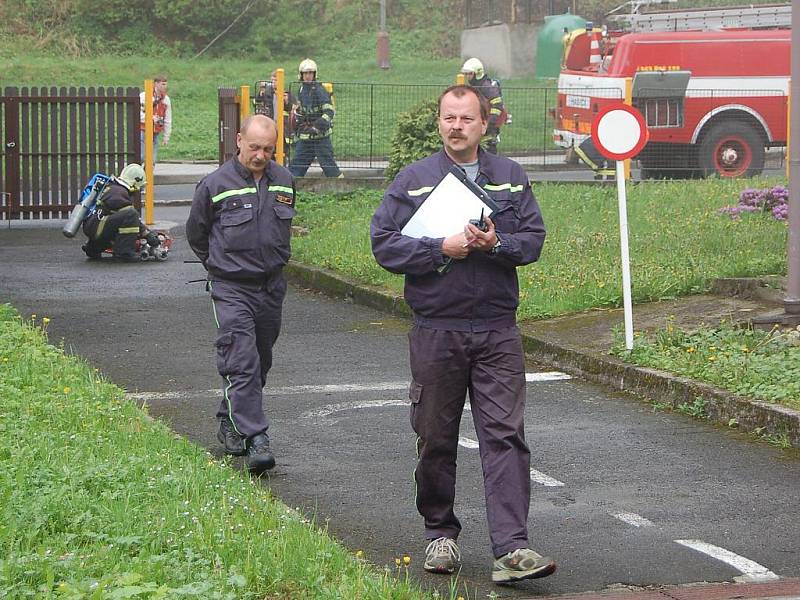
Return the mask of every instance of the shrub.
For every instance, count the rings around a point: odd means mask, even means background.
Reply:
[[[387,179],[392,180],[402,168],[413,162],[438,151],[441,147],[441,140],[438,133],[437,118],[438,106],[436,100],[427,99],[412,107],[409,112],[403,113],[399,116],[396,129],[392,137],[388,165],[385,172]]]

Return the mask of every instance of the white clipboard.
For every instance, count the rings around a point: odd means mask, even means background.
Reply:
[[[463,231],[469,220],[479,220],[481,216],[489,216],[497,210],[497,206],[479,186],[466,177],[465,172],[455,165],[437,185],[401,230],[401,234],[415,238],[445,238]]]

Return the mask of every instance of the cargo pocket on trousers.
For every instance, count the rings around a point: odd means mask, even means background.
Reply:
[[[223,376],[230,374],[231,370],[229,368],[230,356],[230,352],[233,341],[233,336],[231,332],[227,332],[218,336],[216,342],[215,340],[217,368],[220,375]]]
[[[412,381],[409,388],[409,398],[412,404],[418,404],[421,400],[423,389],[423,385],[416,382],[417,381]]]

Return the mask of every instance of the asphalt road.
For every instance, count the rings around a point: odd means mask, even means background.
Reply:
[[[574,379],[530,382],[525,429],[532,451],[531,546],[556,558],[560,569],[550,578],[500,588],[489,583],[491,559],[485,522],[481,472],[470,413],[464,412],[456,509],[465,527],[460,542],[464,563],[460,579],[472,597],[525,597],[603,590],[619,585],[644,586],[800,577],[800,541],[797,518],[800,459],[792,454],[679,415],[656,412],[647,404]],[[407,323],[369,309],[292,287],[285,303],[283,332],[275,349],[275,362],[264,395],[278,467],[262,482],[289,505],[311,515],[353,551],[361,548],[375,565],[394,565],[394,556],[411,555],[411,575],[446,593],[449,579],[423,573],[422,525],[413,503],[414,437],[407,419]],[[192,258],[179,227],[173,252],[166,263],[121,264],[85,261],[78,240],[66,240],[55,223],[0,229],[0,301],[12,303],[24,315],[50,316],[50,338],[91,362],[176,431],[219,455],[213,416],[220,398],[212,345],[215,329],[209,300],[201,284],[186,282],[203,277],[201,266],[183,261]],[[157,207],[156,219],[183,222],[187,209]],[[550,369],[532,364],[527,371],[537,374]]]

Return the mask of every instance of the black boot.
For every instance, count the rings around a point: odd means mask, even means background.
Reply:
[[[221,419],[217,437],[220,443],[224,445],[226,453],[235,456],[242,456],[246,454],[246,440],[235,430],[231,421],[227,419]]]
[[[81,246],[81,250],[82,249],[86,255],[88,259],[93,260],[97,260],[101,259],[101,252],[97,251],[88,243]]]
[[[259,475],[265,471],[273,468],[276,464],[274,456],[270,449],[270,444],[269,439],[265,433],[260,433],[249,439],[245,461],[249,471],[255,475]]]

